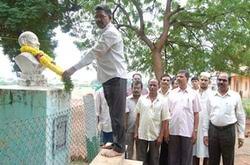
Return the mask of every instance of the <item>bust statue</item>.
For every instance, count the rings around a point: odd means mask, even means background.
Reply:
[[[32,86],[43,86],[47,85],[46,80],[42,74],[41,74],[44,69],[45,69],[31,53],[27,52],[22,52],[22,53],[15,57],[15,61],[19,68],[20,68],[21,72],[19,81],[19,85]],[[18,41],[20,46],[28,46],[39,49],[40,44],[38,38],[33,32],[27,31],[25,32],[24,32],[19,36]]]

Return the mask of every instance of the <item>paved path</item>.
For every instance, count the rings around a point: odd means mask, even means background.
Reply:
[[[248,137],[247,139],[246,137],[243,147],[239,149],[237,148],[236,150],[235,165],[250,165],[250,137]]]
[[[246,136],[243,147],[239,149],[237,147],[236,150],[235,165],[250,165],[250,119],[248,119],[246,125],[246,133],[248,136],[247,138]]]

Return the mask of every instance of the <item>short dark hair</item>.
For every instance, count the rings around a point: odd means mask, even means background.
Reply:
[[[179,73],[184,74],[188,81],[189,77],[189,72],[186,70],[179,70],[178,74]]]
[[[137,85],[141,85],[141,89],[143,89],[143,85],[142,81],[141,81],[136,80],[135,82],[134,80],[131,84],[131,88],[132,88]]]
[[[163,77],[169,77],[171,81],[171,76],[168,74],[163,74],[160,78],[161,81]]]
[[[151,80],[156,80],[158,83],[159,86],[159,80],[156,78],[151,78],[153,77],[149,78],[148,83],[149,84]]]
[[[139,73],[134,73],[132,76],[133,79],[135,75],[137,75],[141,77],[142,79],[142,75]]]
[[[173,78],[172,76],[171,82],[172,86],[173,86],[176,80],[176,76],[174,76]]]
[[[191,81],[198,80],[199,80],[199,78],[195,76],[191,78]]]
[[[98,11],[103,10],[109,17],[110,15],[110,19],[112,17],[112,13],[110,8],[106,5],[103,4],[99,4],[95,7],[95,11]]]
[[[230,85],[231,84],[231,80],[232,78],[230,74],[226,72],[219,72],[218,76],[217,74],[217,80],[221,73],[222,74],[227,74],[228,78],[228,84]]]

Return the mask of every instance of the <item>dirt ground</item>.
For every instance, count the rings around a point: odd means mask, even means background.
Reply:
[[[239,149],[237,148],[236,150],[235,165],[250,165],[250,117],[248,120],[247,118],[246,127],[246,135],[243,147]]]

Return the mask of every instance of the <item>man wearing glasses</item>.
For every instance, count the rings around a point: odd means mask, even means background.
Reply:
[[[218,90],[210,96],[208,100],[208,106],[205,122],[203,123],[204,137],[204,144],[208,145],[209,153],[209,164],[214,165],[220,165],[220,160],[221,154],[223,161],[223,165],[234,165],[234,160],[235,134],[235,130],[237,127],[238,143],[238,148],[242,147],[244,142],[245,121],[246,119],[245,113],[243,109],[241,99],[239,94],[229,89],[229,77],[227,73],[221,73],[218,75],[217,82]]]

